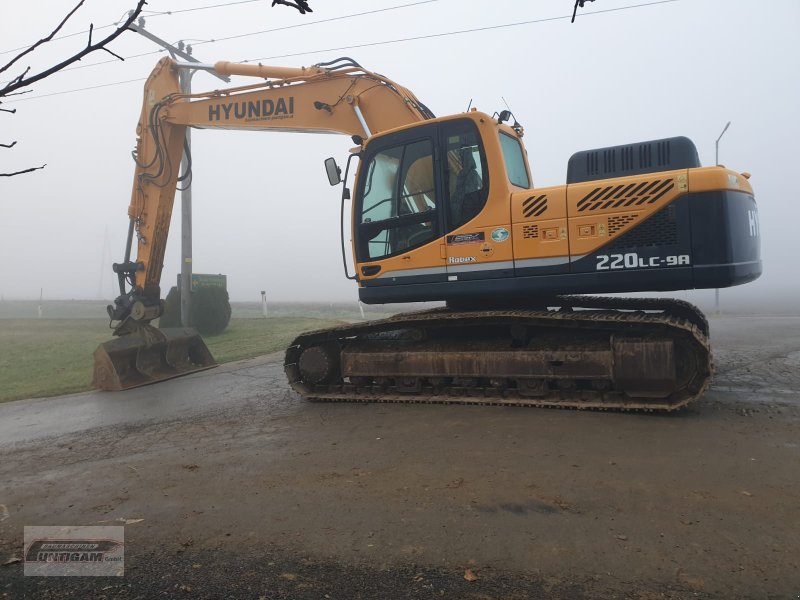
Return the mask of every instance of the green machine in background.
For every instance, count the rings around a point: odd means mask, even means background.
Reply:
[[[231,310],[227,288],[227,276],[222,274],[212,274],[192,273],[192,294],[191,325],[204,335],[215,335],[223,332],[230,321]],[[180,301],[181,277],[178,273],[176,287],[171,288],[164,302],[164,312],[160,318],[159,327],[180,327],[181,323],[180,308]]]
[[[207,274],[193,273],[191,280],[193,290],[200,286],[219,287],[227,290],[227,276],[222,274]],[[181,275],[177,274],[177,288],[181,290]]]

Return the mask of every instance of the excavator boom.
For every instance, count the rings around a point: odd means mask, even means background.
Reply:
[[[359,141],[400,126],[430,119],[434,116],[409,90],[345,58],[307,68],[276,67],[219,62],[213,65],[182,64],[166,58],[160,60],[147,79],[137,134],[134,181],[128,210],[129,229],[124,262],[113,265],[119,280],[120,294],[108,311],[118,339],[102,344],[95,353],[95,385],[105,389],[124,389],[214,366],[213,359],[199,336],[192,329],[158,330],[148,325],[162,313],[160,282],[176,188],[188,175],[178,173],[185,146],[186,128],[290,131],[347,134]],[[259,82],[221,90],[190,94],[180,93],[179,69],[211,70],[219,74],[258,78]],[[131,256],[135,236],[137,257]]]

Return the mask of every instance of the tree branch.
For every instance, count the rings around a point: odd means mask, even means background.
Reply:
[[[66,16],[52,32],[47,37],[43,38],[21,53],[0,69],[0,73],[4,72],[22,57],[34,51],[38,47],[43,44],[49,42],[78,9],[82,6],[85,0],[80,0],[76,6]]]
[[[28,66],[24,72],[19,75],[10,82],[11,84],[16,83],[22,80],[26,74],[30,71],[31,66]]]
[[[126,60],[121,56],[115,53],[107,48],[103,47],[102,50],[108,53],[122,61]]]
[[[10,177],[31,172],[45,168],[46,164],[39,167],[34,167],[15,172],[11,173],[0,173],[0,177]]]
[[[14,147],[17,143],[17,141],[14,141],[10,144],[4,144],[0,143],[0,147],[9,148],[10,148]]]
[[[129,27],[138,17],[147,1],[145,0],[139,0],[137,6],[129,15],[125,22],[112,33],[101,41],[95,44],[89,43],[84,49],[62,62],[54,66],[24,80],[24,74],[12,81],[7,85],[0,89],[0,97],[5,96],[19,89],[30,85],[55,73],[75,62],[79,61],[85,56],[97,50],[102,49],[129,28]],[[33,49],[43,41],[40,41],[29,50]],[[15,61],[11,62],[4,69]]]

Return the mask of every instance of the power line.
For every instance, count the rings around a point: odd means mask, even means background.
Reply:
[[[243,63],[335,51],[377,46],[457,35],[535,24],[567,19],[571,19],[571,14],[562,16],[522,21],[498,25],[404,38],[354,45],[323,49],[257,58],[239,61]],[[32,96],[28,96],[14,100],[4,100],[5,104],[28,101],[40,98],[125,84],[138,81],[143,81],[147,78],[141,78],[81,88]],[[677,2],[681,0],[656,0],[651,2],[582,13],[582,17],[620,11],[647,7]]]
[[[63,69],[52,75],[55,75],[74,70],[97,66],[112,63],[119,63],[119,59],[109,59],[98,62],[78,65],[76,65]],[[165,52],[164,50],[154,50],[124,57],[124,60],[128,60],[158,54]],[[11,81],[2,81],[0,85],[8,84]]]
[[[161,11],[155,12],[150,16],[159,16],[170,15],[188,12],[191,12],[235,5],[262,1],[264,0],[240,0],[212,5],[191,8],[168,11]]]
[[[318,24],[331,22],[356,17],[385,12],[398,9],[411,7],[441,1],[439,0],[423,0],[415,2],[357,13],[313,21],[300,23],[276,28],[241,34],[194,43],[195,46],[207,43],[213,43],[263,34]]]
[[[49,41],[54,41],[87,34],[90,30],[86,30],[77,32],[56,37],[52,38],[53,39]],[[27,49],[31,44],[24,46],[15,48],[3,51],[0,52],[0,55],[8,54],[14,52]],[[114,26],[114,24],[105,25],[93,28],[94,33],[95,32],[110,28]]]
[[[64,72],[98,66],[110,63],[119,63],[119,60],[115,59],[111,59],[83,65],[78,65],[64,69],[59,72]],[[150,56],[163,53],[165,50],[154,50],[124,57],[125,60],[129,60],[146,56]]]
[[[140,78],[114,82],[86,87],[43,94],[27,97],[27,99],[35,99],[66,94],[91,90],[125,84],[144,81],[148,78]],[[10,104],[15,102],[19,102],[19,100],[4,100],[3,104]]]
[[[148,18],[152,18],[162,16],[195,11],[224,7],[240,4],[245,4],[255,2],[261,2],[265,0],[238,0],[229,2],[211,5],[168,11],[148,12]],[[52,41],[88,34],[89,29],[56,37]],[[105,29],[117,26],[117,22],[92,28],[96,32]],[[24,46],[3,51],[0,51],[0,55],[2,55],[21,50],[27,49],[29,45]]]
[[[417,2],[372,10],[335,17],[285,26],[253,32],[208,40],[201,40],[192,44],[194,46],[225,41],[302,27],[346,19],[405,8],[442,1],[440,0],[422,0]],[[73,70],[82,69],[112,63],[119,62],[115,59],[110,59],[92,63],[74,66],[60,71],[61,73]],[[163,52],[162,50],[157,50],[124,57],[126,60],[159,54]],[[210,8],[240,3],[258,1],[256,0],[243,0],[239,2],[235,2],[203,8]],[[182,12],[199,9],[185,9],[177,11],[172,11],[173,13]]]
[[[516,22],[505,24],[432,34],[367,43],[286,54],[251,59],[240,61],[244,63],[328,52],[361,48],[428,39],[500,29],[573,18],[570,14],[565,16],[550,17]],[[584,13],[580,16],[587,16],[600,14],[675,2],[680,0],[657,0],[652,2],[594,11]]]

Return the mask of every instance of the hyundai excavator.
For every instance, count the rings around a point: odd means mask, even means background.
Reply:
[[[707,320],[695,306],[681,300],[587,295],[592,294],[719,288],[751,282],[761,274],[759,218],[749,175],[718,166],[702,167],[692,141],[677,137],[576,152],[569,160],[566,185],[534,187],[523,142],[523,128],[508,109],[492,115],[474,110],[438,118],[409,90],[345,57],[303,69],[222,62],[214,64],[180,63],[164,57],[147,79],[139,124],[125,259],[115,266],[121,294],[108,309],[117,338],[100,346],[95,353],[94,385],[107,391],[134,387],[214,366],[214,360],[201,338],[191,329],[159,330],[149,324],[162,313],[160,279],[174,198],[187,128],[341,133],[354,140],[343,174],[333,158],[324,162],[331,185],[343,183],[341,229],[345,275],[356,282],[360,300],[366,304],[441,301],[442,307],[300,334],[287,349],[284,367],[290,386],[307,400],[326,401],[466,403],[670,412],[701,396],[713,374]],[[180,69],[206,69],[217,74],[251,77],[254,83],[202,93],[180,93]],[[348,272],[345,208],[349,199],[353,273]]]

